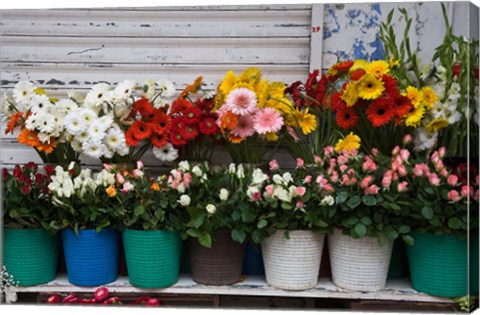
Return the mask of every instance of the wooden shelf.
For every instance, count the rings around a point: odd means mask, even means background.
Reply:
[[[329,278],[320,278],[318,284],[314,289],[302,291],[289,291],[273,288],[266,284],[264,276],[245,276],[241,282],[228,286],[211,286],[195,283],[189,274],[181,274],[178,282],[170,287],[158,289],[142,289],[131,286],[127,277],[121,276],[114,282],[104,285],[113,293],[145,294],[147,293],[170,294],[209,295],[263,296],[280,297],[323,298],[329,298],[351,300],[377,300],[446,303],[452,303],[452,299],[432,296],[415,291],[412,287],[408,278],[388,281],[385,289],[375,292],[362,292],[346,290],[336,287]],[[60,274],[55,280],[43,285],[27,287],[10,287],[6,293],[6,303],[13,303],[17,301],[17,294],[26,293],[87,293],[94,292],[97,287],[82,287],[74,286],[69,283],[65,274]]]

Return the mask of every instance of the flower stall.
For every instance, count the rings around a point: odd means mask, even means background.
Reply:
[[[3,140],[11,157],[2,154],[1,289],[7,303],[20,302],[23,293],[37,293],[39,303],[169,306],[169,298],[211,302],[213,306],[228,306],[228,297],[279,297],[288,308],[289,298],[310,299],[310,308],[320,308],[317,299],[344,300],[343,308],[375,307],[364,301],[400,309],[422,305],[470,310],[478,306],[479,171],[478,158],[478,39],[463,31],[452,17],[474,9],[469,4],[433,3],[416,15],[435,16],[441,26],[433,48],[419,47],[421,33],[411,12],[419,6],[391,4],[319,5],[231,7],[200,7],[197,13],[185,8],[170,7],[164,11],[125,11],[118,16],[131,22],[125,42],[131,42],[131,64],[121,62],[116,41],[122,35],[102,28],[91,30],[92,22],[80,25],[96,39],[106,37],[99,56],[89,49],[76,51],[83,39],[71,47],[62,66],[78,67],[84,52],[92,53],[103,66],[112,63],[118,68],[96,81],[47,81],[37,78],[38,73],[6,81],[2,100]],[[232,46],[223,50],[203,33],[188,27],[170,29],[176,37],[161,37],[165,49],[153,50],[152,34],[133,26],[139,18],[170,14],[179,18],[189,12],[193,24]],[[343,42],[328,40],[352,33],[363,15],[374,17],[374,26],[360,26],[362,34],[374,33],[377,51],[369,55],[359,53],[362,41],[355,42],[352,55],[342,50]],[[32,58],[20,48],[23,38],[8,27],[19,17],[18,29],[29,28],[22,23],[23,12],[6,12],[6,61],[16,48],[21,59]],[[38,50],[39,63],[49,64],[62,50],[48,51],[49,34]],[[262,21],[266,34],[256,36],[250,14],[267,14],[272,21]],[[277,21],[287,18],[297,26],[307,21],[308,28],[279,28]],[[38,20],[38,39],[48,28],[48,19]],[[150,62],[153,68],[140,75],[135,66]],[[68,13],[79,19],[76,11],[52,11],[56,18]],[[228,35],[234,23],[243,25],[236,36]],[[214,15],[225,28],[213,27],[209,17]],[[74,36],[60,23],[52,30]],[[163,21],[142,28],[169,28]],[[140,34],[144,36],[146,51],[138,49]],[[91,17],[100,20],[105,12],[98,10]],[[253,47],[254,55],[235,46]],[[305,62],[305,48],[308,43],[310,60]],[[345,28],[339,34],[332,23]],[[347,19],[342,25],[339,19],[342,13]]]

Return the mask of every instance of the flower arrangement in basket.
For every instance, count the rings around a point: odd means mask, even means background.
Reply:
[[[405,9],[398,9],[405,20],[404,37],[400,40],[398,46],[392,22],[394,10],[390,12],[385,23],[381,25],[380,39],[384,45],[386,57],[397,64],[391,70],[402,86],[415,86],[420,89],[429,85],[438,97],[432,99],[434,106],[419,106],[417,115],[423,118],[416,124],[415,137],[415,149],[419,151],[430,150],[439,146],[446,146],[448,156],[459,157],[467,156],[467,149],[468,135],[475,140],[470,142],[470,150],[478,157],[478,125],[479,121],[478,100],[478,40],[454,35],[446,11],[445,4],[441,4],[445,27],[445,33],[443,41],[436,49],[431,61],[423,64],[410,45],[409,31],[411,26],[412,20]]]
[[[214,104],[214,96],[210,93],[206,93],[202,89],[202,77],[198,77],[195,82],[188,86],[172,104],[169,114],[171,119],[172,130],[170,136],[170,140],[173,145],[179,152],[180,160],[199,161],[210,161],[217,139],[219,128],[216,123],[217,115],[213,110]],[[200,91],[204,94],[195,98]],[[156,153],[157,157],[160,153]]]
[[[215,110],[218,115],[217,122],[222,135],[224,135],[227,149],[234,163],[261,163],[269,149],[269,143],[276,142],[277,146],[282,142],[278,134],[286,124],[285,117],[291,110],[291,103],[285,96],[285,85],[280,82],[269,83],[267,79],[262,79],[262,73],[254,67],[246,70],[237,76],[230,70],[218,87],[218,92],[215,98]]]
[[[35,86],[30,81],[20,81],[15,86],[11,95],[7,95],[3,98],[2,111],[8,121],[5,130],[6,134],[19,131],[17,138],[18,142],[28,146],[34,148],[41,158],[44,163],[53,163],[66,165],[71,161],[79,161],[79,154],[72,148],[67,131],[63,123],[69,112],[78,106],[75,102],[70,99],[60,99],[53,97],[49,97],[43,89]]]
[[[3,215],[5,227],[18,229],[27,228],[37,228],[41,227],[52,233],[56,230],[51,224],[55,221],[56,215],[51,206],[51,194],[48,187],[55,169],[51,166],[44,166],[42,171],[36,163],[30,162],[24,165],[16,165],[11,173],[5,167],[3,170],[4,192],[4,211]]]

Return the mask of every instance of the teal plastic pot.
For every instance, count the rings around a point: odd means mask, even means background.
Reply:
[[[161,288],[170,286],[174,284],[178,281],[180,265],[181,251],[181,242],[178,231],[165,231],[161,230],[149,231],[126,229],[123,233],[123,239],[128,273],[130,284],[136,287],[143,288]]]
[[[467,239],[461,239],[456,236],[448,235],[436,235],[428,233],[412,233],[411,235],[415,240],[415,245],[411,246],[407,246],[407,254],[409,265],[412,285],[415,290],[435,296],[448,297],[458,297],[465,296],[469,294],[478,294],[478,282],[469,289],[468,248],[468,244]],[[475,235],[472,239],[470,248],[472,249],[476,246],[476,256],[473,249],[471,252],[471,262],[470,269],[476,272],[478,278],[478,235]]]
[[[59,239],[57,235],[51,236],[44,228],[24,229],[19,229],[5,228],[4,233],[4,263],[7,269],[7,272],[13,276],[14,281],[18,282],[18,286],[30,286],[44,284],[49,282],[55,279],[57,269],[59,245]]]

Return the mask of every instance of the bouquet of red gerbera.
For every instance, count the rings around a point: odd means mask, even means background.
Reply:
[[[172,127],[171,126],[170,140],[174,147],[179,150],[179,154],[182,160],[197,161],[210,161],[216,142],[216,135],[219,130],[217,123],[216,125],[217,114],[212,111],[214,104],[214,96],[207,94],[202,97],[198,97],[193,102],[189,96],[198,92],[201,88],[201,79],[196,79],[194,85],[188,87],[180,97],[173,102],[169,115],[170,115]]]

